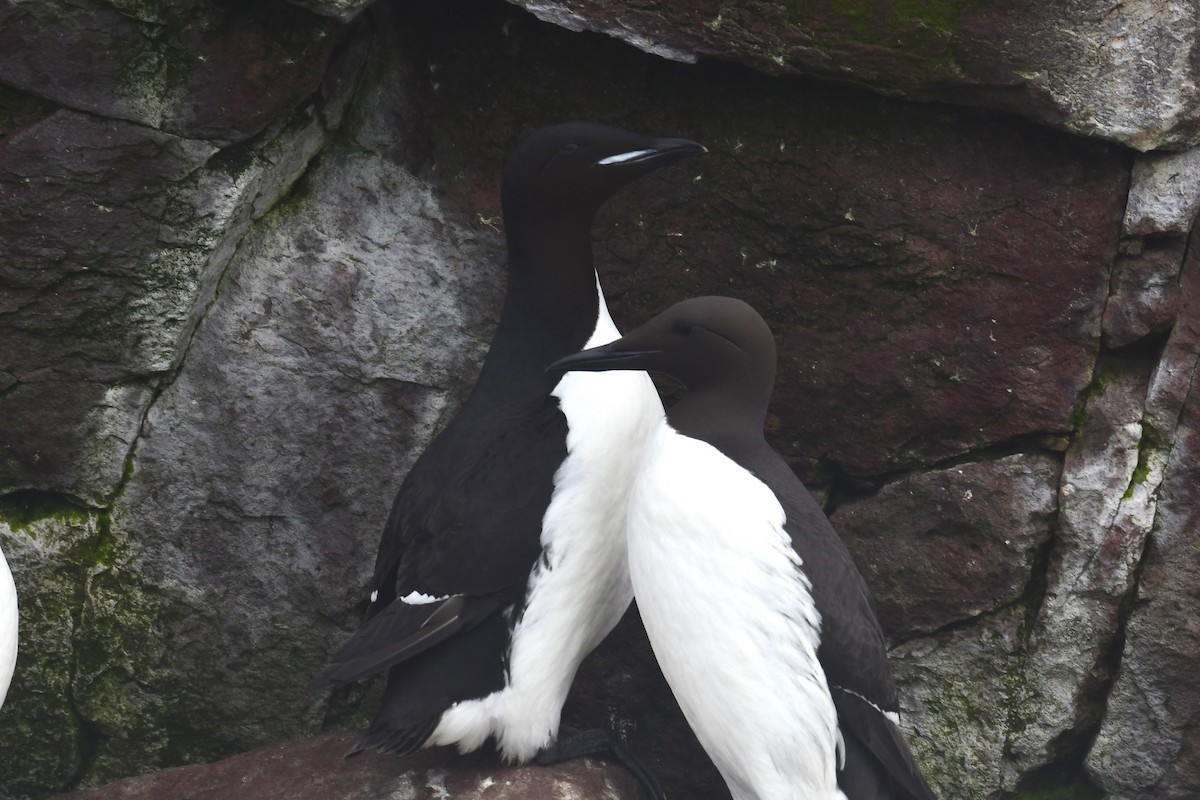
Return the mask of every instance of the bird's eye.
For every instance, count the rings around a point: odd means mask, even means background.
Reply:
[[[673,324],[672,332],[676,335],[682,337],[687,337],[692,333],[693,327],[690,323],[681,320]]]
[[[572,143],[563,146],[560,150],[560,153],[568,154],[573,153],[579,150],[579,145]]]

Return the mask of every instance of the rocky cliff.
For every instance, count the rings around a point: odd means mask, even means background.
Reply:
[[[534,0],[252,0],[3,0],[0,16],[0,540],[21,591],[22,653],[0,724],[0,797],[27,798],[363,724],[377,685],[332,695],[302,687],[357,622],[381,523],[404,473],[470,387],[498,310],[505,280],[497,179],[504,152],[535,126],[579,117],[704,141],[710,154],[647,179],[609,204],[595,227],[597,263],[617,322],[627,328],[681,297],[718,292],[751,301],[773,325],[782,353],[769,437],[825,505],[876,594],[902,688],[905,731],[943,798],[1183,799],[1200,794],[1200,410],[1200,232],[1200,2],[861,2]],[[680,718],[632,614],[585,665],[566,711],[570,724],[616,723],[680,798],[728,796]]]

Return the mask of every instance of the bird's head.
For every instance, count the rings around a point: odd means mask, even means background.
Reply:
[[[576,213],[589,217],[618,189],[651,171],[705,151],[703,146],[688,139],[644,136],[610,126],[587,122],[569,122],[541,128],[529,135],[510,154],[505,164],[502,183],[506,216],[524,209],[536,214]]]

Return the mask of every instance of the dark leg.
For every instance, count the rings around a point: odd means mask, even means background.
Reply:
[[[537,753],[534,760],[538,765],[547,766],[585,756],[604,755],[610,756],[628,770],[636,779],[649,800],[666,800],[666,796],[654,775],[640,761],[614,731],[606,729],[592,729],[561,740],[554,745],[544,748]]]

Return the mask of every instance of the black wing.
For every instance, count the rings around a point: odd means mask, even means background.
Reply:
[[[412,658],[522,599],[529,574],[542,552],[540,526],[553,490],[553,476],[566,454],[567,421],[547,387],[534,387],[543,393],[527,401],[470,408],[471,413],[460,413],[416,462],[397,494],[382,537],[372,584],[374,590],[367,623],[332,657],[331,664],[311,685],[316,688],[360,679]],[[402,602],[412,591],[443,599],[421,605]]]
[[[395,600],[371,619],[335,653],[325,671],[308,685],[310,689],[317,689],[363,679],[425,651],[464,629],[469,629],[500,608],[503,598],[494,593],[477,599],[458,595],[428,604],[412,605]]]
[[[376,607],[388,604],[393,593],[403,596],[413,590],[435,596],[462,594],[480,596],[524,586],[541,550],[542,519],[551,497],[555,472],[566,455],[567,423],[556,398],[546,392],[529,401],[472,409],[470,414],[460,413],[415,464],[398,493],[382,537],[372,586],[379,592]]]
[[[935,795],[921,773],[898,727],[877,708],[863,698],[831,685],[831,691],[845,745],[845,765],[838,775],[839,786],[850,800],[937,800]]]
[[[873,599],[848,550],[808,491],[793,476],[794,488],[784,500],[788,532],[812,583],[815,603],[822,614],[821,640],[817,655],[825,672],[846,744],[846,764],[838,779],[849,800],[880,798],[936,799],[920,771],[899,729],[885,712],[898,713],[898,698],[886,650],[886,641],[875,612]]]

